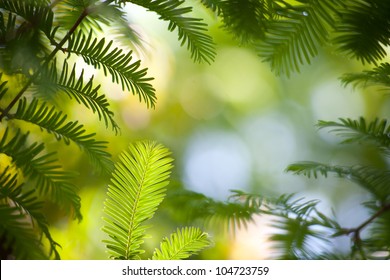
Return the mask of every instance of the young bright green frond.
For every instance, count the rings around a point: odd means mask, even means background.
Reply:
[[[367,123],[367,122],[362,116],[359,120],[355,120],[347,118],[346,119],[340,118],[339,122],[327,121],[319,121],[317,125],[320,128],[331,128],[330,132],[331,131],[344,138],[343,143],[362,142],[368,142],[373,143],[385,152],[386,155],[390,155],[390,126],[385,119],[381,120],[377,119]]]
[[[390,35],[390,5],[389,1],[377,0],[362,0],[356,1],[352,0],[343,2],[347,6],[339,12],[340,22],[337,26],[338,35],[335,41],[341,51],[365,63],[371,63],[375,64],[387,55],[386,48],[390,45],[389,41]]]
[[[379,66],[371,70],[367,70],[360,73],[352,73],[346,74],[341,77],[342,82],[346,85],[351,84],[355,86],[367,87],[370,86],[383,86],[386,88],[390,88],[390,63],[385,62],[380,64]]]
[[[168,238],[164,238],[160,245],[160,249],[156,249],[152,257],[153,260],[179,260],[186,259],[192,255],[199,252],[209,246],[211,243],[208,237],[208,234],[203,232],[198,228],[190,227],[186,227],[178,230],[171,234],[169,240]]]
[[[131,51],[125,54],[122,49],[117,48],[111,49],[113,42],[111,40],[107,45],[104,38],[100,40],[93,37],[93,32],[91,31],[88,36],[80,32],[72,36],[69,40],[67,50],[70,53],[82,56],[86,63],[93,66],[98,69],[102,68],[105,76],[110,75],[113,82],[121,84],[123,90],[127,89],[133,93],[138,95],[140,100],[142,100],[146,103],[148,107],[154,107],[156,99],[155,90],[149,82],[153,79],[146,76],[147,74],[147,69],[140,69],[141,64],[139,60],[134,62]]]
[[[85,151],[97,171],[109,173],[113,171],[113,164],[110,159],[111,155],[105,151],[107,142],[95,140],[95,133],[87,134],[84,126],[78,123],[78,121],[67,121],[67,116],[61,112],[57,111],[55,107],[51,106],[44,102],[40,102],[34,98],[28,103],[25,98],[20,100],[15,114],[12,115],[11,119],[18,119],[38,125],[41,129],[46,129],[49,133],[54,134],[57,140],[62,140],[68,145],[71,141],[78,145],[83,151]]]
[[[192,11],[192,7],[184,7],[180,6],[186,1],[182,0],[130,0],[128,1],[143,7],[160,15],[160,19],[169,22],[168,30],[171,31],[178,30],[178,38],[182,45],[187,45],[187,49],[191,52],[191,56],[195,61],[200,62],[204,61],[208,63],[214,60],[215,54],[213,39],[206,33],[207,29],[207,24],[201,21],[202,19],[184,16]]]
[[[109,103],[104,94],[99,94],[100,85],[94,87],[94,80],[92,76],[87,83],[84,83],[84,70],[78,77],[76,73],[76,66],[74,63],[72,70],[70,71],[68,63],[64,60],[60,74],[57,73],[56,65],[55,61],[49,68],[44,70],[40,79],[36,83],[36,91],[40,96],[45,95],[50,96],[62,91],[66,93],[71,99],[74,98],[78,103],[82,104],[93,112],[97,114],[100,120],[104,120],[106,127],[110,126],[117,132],[119,131],[119,127],[114,119],[114,113],[109,108]]]
[[[108,188],[107,198],[105,202],[105,225],[102,230],[109,235],[110,239],[102,241],[105,242],[111,258],[120,259],[139,259],[143,251],[140,247],[145,237],[145,231],[147,227],[144,222],[152,218],[159,205],[162,201],[165,195],[165,188],[168,182],[172,165],[172,161],[169,150],[161,145],[150,141],[141,141],[130,145],[128,150],[122,153],[118,162],[112,175],[111,184]]]
[[[43,204],[34,194],[34,190],[26,192],[22,192],[22,185],[17,185],[16,174],[12,177],[8,174],[6,169],[0,176],[0,201],[7,201],[7,203],[13,205],[25,219],[31,221],[32,227],[36,225],[39,231],[43,233],[49,242],[50,246],[50,255],[54,254],[55,258],[59,260],[59,254],[57,250],[58,245],[53,239],[49,231],[48,224],[45,217],[42,213],[42,208]]]
[[[24,176],[28,178],[35,183],[35,188],[40,195],[45,196],[52,200],[69,212],[73,212],[74,218],[81,219],[80,206],[80,198],[77,194],[77,187],[70,182],[74,177],[74,174],[63,170],[58,164],[58,160],[54,157],[54,153],[44,154],[44,144],[35,143],[27,145],[28,134],[22,134],[19,130],[13,138],[9,137],[9,131],[7,127],[0,141],[0,153],[3,153],[12,158],[17,167],[23,171]]]

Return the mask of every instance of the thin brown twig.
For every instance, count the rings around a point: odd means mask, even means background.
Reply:
[[[387,204],[382,207],[369,218],[364,222],[362,224],[355,228],[349,229],[344,229],[343,232],[346,235],[348,235],[352,233],[356,235],[356,234],[360,235],[359,234],[365,227],[371,223],[377,218],[387,211],[390,211],[390,204]]]
[[[390,204],[387,204],[381,207],[381,208],[365,221],[357,227],[348,229],[343,229],[340,231],[340,235],[352,235],[352,241],[354,245],[355,250],[358,250],[361,255],[362,259],[366,259],[366,256],[364,251],[362,247],[361,231],[367,226],[372,223],[372,222],[383,214],[388,211],[390,211]]]

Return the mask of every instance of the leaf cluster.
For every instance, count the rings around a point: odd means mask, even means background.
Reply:
[[[145,251],[141,247],[147,237],[146,232],[149,227],[145,222],[152,218],[165,195],[173,159],[169,157],[170,152],[164,146],[148,141],[144,141],[130,144],[128,151],[122,153],[112,175],[111,184],[108,188],[104,211],[106,215],[103,229],[108,235],[110,239],[104,240],[111,258],[118,259],[140,259]],[[178,260],[186,258],[210,245],[207,233],[202,232],[199,228],[187,227],[178,230],[162,241],[160,249],[154,251],[152,259]]]
[[[141,6],[160,15],[160,19],[169,22],[169,31],[178,30],[178,41],[187,47],[195,61],[211,62],[215,55],[212,39],[207,33],[207,25],[200,19],[188,16],[193,7],[183,7],[184,1],[162,1],[66,0],[62,1],[36,0],[0,0],[0,151],[2,179],[0,189],[6,191],[0,199],[1,214],[0,237],[6,245],[3,252],[9,252],[1,258],[26,258],[59,257],[56,244],[51,238],[43,209],[46,202],[51,201],[73,218],[81,219],[80,198],[77,192],[78,188],[74,183],[75,173],[64,169],[56,154],[48,149],[53,140],[61,144],[77,146],[89,159],[94,171],[100,174],[110,174],[115,167],[107,150],[109,142],[98,140],[97,134],[88,130],[81,119],[71,120],[62,104],[64,100],[81,105],[81,110],[90,111],[108,128],[118,135],[120,130],[109,102],[99,82],[93,77],[88,77],[78,58],[121,86],[123,91],[131,92],[149,107],[156,107],[156,92],[152,84],[153,78],[148,75],[148,71],[128,48],[120,47],[125,42],[127,47],[139,47],[142,41],[137,33],[128,22],[124,7],[127,2]],[[17,245],[35,238],[30,244],[36,248],[30,255],[25,255],[23,246]],[[43,252],[45,246],[40,237],[42,233],[49,242],[50,252]],[[111,28],[116,29],[111,40],[105,37],[104,33]],[[13,193],[8,192],[10,179]],[[24,211],[32,205],[33,211]],[[21,201],[16,208],[16,198]],[[25,219],[32,221],[26,226]],[[132,39],[131,45],[128,38]]]
[[[386,56],[386,47],[389,46],[390,28],[389,5],[388,1],[374,0],[345,1],[335,0],[304,0],[290,1],[278,0],[274,1],[266,0],[235,0],[231,1],[215,0],[203,0],[202,3],[208,8],[217,13],[223,22],[224,27],[244,43],[248,44],[257,49],[260,57],[270,63],[271,67],[276,73],[289,75],[293,72],[299,72],[302,65],[309,64],[324,46],[331,46],[339,53],[359,60],[365,63],[371,63],[375,64]]]

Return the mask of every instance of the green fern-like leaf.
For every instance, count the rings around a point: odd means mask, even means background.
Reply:
[[[383,86],[388,89],[390,86],[390,64],[386,62],[387,63],[382,63],[377,67],[373,69],[368,71],[364,71],[361,73],[356,73],[346,74],[341,77],[342,82],[346,85],[351,84],[355,86],[360,86],[364,87],[373,86]]]
[[[222,6],[226,3],[226,1],[220,0],[201,0],[201,3],[206,7],[212,10],[212,11],[217,13],[218,15],[221,14],[222,10]]]
[[[361,0],[357,1],[345,1],[346,7],[339,11],[340,20],[336,30],[338,34],[334,42],[339,46],[339,50],[344,53],[365,63],[371,63],[375,64],[387,55],[386,47],[390,45],[388,38],[390,37],[390,4],[388,1],[376,0]]]
[[[100,120],[104,120],[106,126],[111,125],[112,129],[118,132],[119,128],[114,119],[114,113],[109,108],[109,103],[105,96],[99,93],[100,85],[94,86],[93,76],[91,77],[87,83],[84,83],[84,72],[83,70],[79,76],[76,75],[76,65],[74,64],[71,71],[69,71],[69,66],[65,59],[62,65],[62,69],[59,75],[57,72],[55,60],[50,67],[43,71],[40,80],[36,82],[37,86],[34,92],[38,92],[38,95],[44,97],[54,95],[59,91],[65,92],[70,99],[74,98],[78,103],[82,104],[93,112],[97,114]]]
[[[28,134],[22,134],[19,130],[13,137],[9,139],[9,131],[7,127],[0,141],[0,153],[3,153],[12,158],[15,165],[23,171],[23,175],[31,180],[31,182],[35,182],[35,188],[39,195],[47,197],[56,203],[60,205],[69,212],[73,212],[74,217],[80,220],[82,217],[80,210],[80,198],[77,194],[77,187],[70,182],[74,177],[73,173],[65,171],[58,165],[57,160],[54,156],[54,153],[42,154],[44,151],[44,144],[35,143],[28,145]]]
[[[208,0],[202,2],[205,6],[211,9],[221,17],[225,28],[230,31],[240,40],[244,43],[253,43],[264,38],[267,30],[269,21],[278,16],[277,13],[278,9],[283,1],[263,0],[259,1],[255,0],[238,0],[224,1]]]
[[[91,31],[87,37],[81,32],[72,36],[69,40],[67,50],[69,53],[73,53],[82,56],[87,64],[91,65],[98,69],[102,68],[105,75],[110,74],[113,82],[121,84],[123,90],[127,89],[138,95],[140,99],[144,100],[147,106],[154,107],[156,98],[153,86],[149,83],[153,78],[146,77],[147,69],[140,69],[140,60],[133,62],[132,51],[124,54],[122,50],[118,48],[110,49],[114,41],[110,41],[107,45],[104,38],[99,41],[97,38],[93,38],[93,32]]]
[[[339,122],[327,121],[319,121],[317,125],[320,128],[330,128],[330,131],[335,133],[345,139],[341,143],[365,142],[372,143],[379,147],[386,155],[390,155],[390,127],[385,119],[381,120],[375,119],[369,123],[362,116],[359,120],[355,120],[347,118],[346,119],[340,118]]]
[[[190,13],[193,9],[190,7],[184,7],[180,6],[186,1],[182,0],[132,0],[128,1],[143,7],[160,15],[160,19],[164,20],[169,22],[168,30],[171,31],[178,30],[178,34],[181,45],[187,45],[187,48],[191,51],[191,56],[194,60],[199,62],[204,61],[209,63],[214,59],[215,53],[213,39],[204,31],[207,31],[207,24],[198,18],[188,17],[184,17],[184,15]]]
[[[111,155],[105,151],[107,142],[101,141],[97,141],[95,138],[95,134],[86,134],[86,131],[83,126],[77,122],[67,122],[67,116],[62,113],[57,111],[54,106],[49,106],[46,102],[40,103],[37,99],[33,99],[29,104],[25,98],[20,100],[15,114],[12,115],[11,119],[21,120],[38,125],[41,129],[46,129],[49,133],[54,134],[57,140],[63,140],[67,145],[71,142],[76,143],[88,156],[95,168],[99,171],[110,173],[113,169],[113,164],[110,159]]]
[[[307,1],[297,1],[303,4],[294,6],[284,2],[285,7],[280,7],[277,12],[281,17],[278,19],[270,21],[265,37],[259,45],[260,56],[266,61],[270,62],[272,67],[278,74],[283,73],[289,75],[291,71],[299,71],[301,65],[305,63],[310,63],[312,58],[317,55],[319,47],[329,40],[329,28],[334,26],[334,20],[338,7],[342,6],[342,1],[326,0],[309,0]]]
[[[211,244],[207,234],[203,232],[198,228],[190,227],[179,229],[174,233],[171,234],[170,239],[166,238],[162,241],[160,245],[160,249],[156,249],[152,257],[153,260],[178,260],[185,259],[191,256],[192,254],[197,253],[207,247]]]
[[[147,227],[144,222],[151,219],[165,195],[165,188],[168,183],[172,160],[169,156],[170,152],[164,146],[148,141],[134,143],[129,146],[129,150],[122,153],[114,171],[112,175],[111,185],[108,188],[108,197],[105,202],[105,225],[102,230],[109,235],[110,239],[104,241],[107,245],[111,257],[117,259],[139,259],[143,251],[140,247],[144,240]]]

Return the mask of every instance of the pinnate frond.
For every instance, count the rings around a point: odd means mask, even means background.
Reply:
[[[371,70],[366,70],[361,73],[351,73],[343,75],[341,79],[344,85],[353,84],[353,86],[359,86],[363,87],[374,86],[383,86],[386,88],[390,88],[390,63],[385,62],[380,64],[379,66]]]
[[[357,1],[345,1],[346,7],[339,11],[340,20],[336,30],[338,34],[334,41],[338,46],[339,50],[344,53],[365,63],[371,63],[375,64],[387,55],[386,48],[390,45],[389,41],[390,35],[390,5],[389,1],[377,0],[361,0]]]
[[[109,235],[110,239],[102,241],[107,245],[111,258],[120,259],[139,259],[143,251],[140,247],[146,237],[145,232],[148,227],[144,222],[152,218],[159,205],[162,201],[165,195],[165,188],[168,182],[172,165],[172,160],[169,156],[169,150],[163,146],[150,141],[141,141],[130,145],[128,151],[124,151],[120,156],[120,161],[116,164],[108,190],[104,211],[105,215],[105,225],[102,230]]]
[[[291,5],[286,2],[278,8],[277,13],[280,17],[269,22],[265,36],[259,44],[258,49],[262,58],[270,63],[273,70],[278,74],[284,73],[288,75],[293,71],[299,71],[301,65],[305,63],[310,63],[313,57],[317,55],[319,47],[329,40],[329,29],[334,26],[336,13],[342,2],[338,0],[309,0],[307,1],[297,1],[303,3],[300,5]]]
[[[192,255],[199,252],[209,246],[211,243],[208,237],[208,234],[203,232],[198,228],[190,227],[186,227],[178,230],[170,235],[170,238],[164,238],[160,245],[160,248],[155,250],[152,257],[153,260],[179,260],[186,259]]]
[[[94,87],[94,80],[92,76],[86,84],[84,81],[84,70],[78,77],[76,73],[76,64],[74,64],[71,71],[68,64],[65,59],[62,65],[62,68],[60,74],[57,73],[56,64],[55,60],[46,70],[43,71],[40,79],[36,83],[37,86],[35,91],[41,96],[44,95],[50,96],[62,91],[66,93],[70,99],[74,99],[79,103],[84,105],[87,108],[98,115],[99,119],[104,121],[106,127],[111,126],[114,131],[118,132],[119,128],[114,119],[114,113],[109,108],[109,103],[104,94],[99,94],[100,85]]]
[[[154,107],[156,99],[155,90],[149,82],[153,79],[146,76],[147,74],[147,69],[140,69],[141,64],[139,60],[134,62],[133,59],[132,52],[124,53],[124,51],[118,47],[111,49],[113,42],[112,40],[106,44],[105,38],[99,40],[93,37],[93,32],[91,31],[88,36],[80,32],[72,36],[69,40],[67,50],[68,52],[82,56],[86,63],[93,66],[98,69],[102,68],[105,76],[110,74],[112,81],[121,85],[123,90],[127,89],[133,93],[138,95],[140,99],[146,103],[148,107]]]
[[[84,126],[77,121],[67,121],[67,116],[61,112],[56,110],[55,106],[50,106],[45,102],[39,102],[38,99],[32,99],[30,103],[24,98],[19,101],[19,102],[16,112],[12,115],[12,119],[21,120],[32,123],[47,131],[55,136],[57,140],[62,140],[67,144],[72,142],[78,145],[88,156],[91,162],[97,170],[96,171],[110,173],[113,169],[113,164],[110,159],[111,155],[105,151],[107,143],[108,142],[95,140],[95,133],[87,134]]]
[[[264,0],[259,1],[247,0],[232,0],[230,1],[209,0],[201,2],[207,7],[210,8],[218,14],[222,19],[225,28],[233,33],[235,37],[236,37],[244,43],[253,43],[264,38],[270,21],[276,17],[278,17],[277,12],[282,1]]]
[[[191,56],[195,61],[200,62],[204,61],[209,63],[214,60],[215,54],[213,39],[206,33],[207,29],[207,24],[201,21],[202,19],[184,16],[192,11],[192,7],[184,7],[180,6],[186,1],[182,0],[131,0],[131,2],[143,7],[160,15],[160,19],[169,22],[168,30],[171,31],[178,30],[178,38],[182,45],[187,45],[187,47],[191,53]]]
[[[370,122],[366,122],[365,118],[362,117],[357,120],[346,118],[340,118],[339,122],[329,121],[319,121],[317,125],[320,128],[330,128],[330,131],[335,133],[345,139],[341,143],[364,142],[372,143],[379,147],[386,155],[390,156],[390,125],[388,124],[386,119],[381,120],[377,119],[377,118]]]
[[[35,188],[40,196],[47,197],[68,211],[73,213],[74,218],[81,219],[80,206],[80,198],[77,194],[77,187],[70,182],[74,177],[73,173],[63,170],[54,156],[54,153],[44,153],[44,144],[40,144],[36,143],[28,144],[28,134],[23,134],[18,130],[13,137],[9,137],[9,129],[7,128],[4,132],[0,142],[0,153],[3,153],[12,158],[15,165],[23,171],[23,175],[31,181],[35,183]]]

